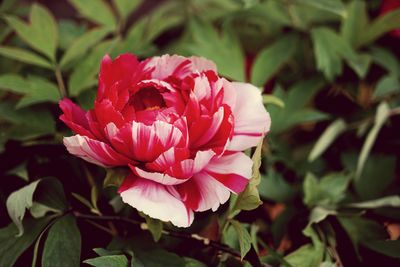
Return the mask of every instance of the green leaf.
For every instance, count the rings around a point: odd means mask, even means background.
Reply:
[[[338,216],[338,220],[341,225],[345,230],[349,236],[359,257],[359,253],[358,246],[361,244],[367,245],[370,241],[382,240],[387,238],[387,234],[384,228],[378,223],[374,221],[365,219],[357,216],[352,217]]]
[[[126,256],[122,255],[109,255],[107,256],[103,256],[91,259],[88,259],[83,262],[87,264],[96,267],[128,267],[128,260]]]
[[[90,48],[98,43],[112,30],[108,27],[98,27],[88,31],[84,34],[74,41],[64,54],[60,62],[61,69],[63,69],[72,61],[78,58],[83,56],[88,50]]]
[[[4,101],[0,103],[0,118],[12,123],[12,127],[9,132],[10,136],[9,139],[20,140],[28,140],[39,136],[51,134],[55,133],[55,123],[52,115],[50,111],[43,107],[22,108],[17,110],[14,107],[13,103]]]
[[[87,30],[86,26],[74,21],[61,19],[58,23],[59,33],[59,48],[63,50],[64,51],[69,47],[70,47],[75,40],[84,34]]]
[[[236,232],[238,239],[240,248],[241,258],[242,260],[249,251],[251,248],[251,237],[247,230],[245,229],[241,223],[235,220],[231,220],[230,223],[233,227]]]
[[[380,47],[374,46],[370,48],[370,53],[374,62],[378,64],[389,72],[389,74],[395,76],[399,76],[400,74],[400,64],[395,55],[389,50],[382,47]]]
[[[26,249],[31,246],[34,241],[39,235],[46,226],[51,218],[47,217],[38,220],[28,219],[24,220],[23,225],[25,231],[23,235],[19,237],[16,237],[19,231],[13,222],[6,227],[0,229],[0,266],[5,267],[10,267],[14,266],[15,262]]]
[[[361,40],[360,45],[365,45],[370,43],[374,41],[380,37],[385,33],[400,27],[400,10],[396,9],[392,11],[383,15],[379,16],[367,27],[366,28]]]
[[[395,258],[400,258],[400,252],[399,254],[400,248],[400,240],[376,240],[378,241],[374,241],[366,242],[364,245],[369,248],[382,254]]]
[[[197,260],[192,258],[184,257],[185,263],[185,267],[208,267],[205,264]]]
[[[190,32],[193,34],[193,41],[187,44],[187,50],[191,53],[196,55],[205,57],[214,61],[218,68],[218,72],[222,75],[238,81],[244,81],[244,55],[238,38],[231,27],[226,24],[221,34],[220,34],[213,28],[211,24],[192,19],[189,25]]]
[[[333,173],[325,176],[319,181],[312,173],[308,173],[303,183],[304,198],[303,200],[306,205],[311,207],[316,205],[327,206],[329,207],[338,203],[344,199],[346,190],[350,180],[350,176],[339,173]]]
[[[0,77],[0,89],[4,89],[16,93],[23,94],[24,96],[19,102],[16,107],[19,108],[38,103],[48,101],[56,103],[59,101],[60,97],[58,91],[57,86],[51,82],[39,77],[31,76],[26,80],[22,77],[14,74],[6,74],[1,76]]]
[[[285,181],[281,174],[272,169],[267,170],[267,175],[263,175],[261,179],[260,185],[258,187],[259,192],[262,197],[271,200],[278,202],[287,202],[294,198],[295,192],[291,185]]]
[[[258,191],[257,187],[261,181],[260,170],[259,170],[261,163],[261,154],[262,146],[263,142],[261,141],[258,145],[252,157],[253,164],[252,171],[252,177],[249,182],[244,191],[239,194],[232,210],[232,213],[239,210],[252,210],[256,208],[262,204]]]
[[[365,209],[374,209],[384,207],[400,207],[400,196],[387,196],[382,198],[373,200],[356,203],[349,204],[348,206],[351,207]]]
[[[394,156],[382,155],[374,154],[369,157],[364,165],[364,169],[359,179],[354,180],[354,186],[358,195],[364,200],[375,199],[381,197],[384,192],[393,181],[396,177],[395,173],[396,165],[396,157]],[[354,171],[357,163],[357,155],[356,155],[354,168],[351,170]]]
[[[273,95],[267,94],[265,94],[261,97],[263,97],[263,101],[264,105],[272,104],[282,108],[286,107],[283,101],[277,97]]]
[[[110,53],[116,44],[118,39],[108,40],[101,43],[94,47],[87,57],[84,58],[74,69],[69,79],[69,92],[71,96],[76,96],[80,94],[84,90],[94,86],[97,82],[96,76],[100,68],[101,59],[105,56],[103,55]]]
[[[126,20],[131,13],[141,4],[143,0],[132,0],[128,1],[124,0],[113,0],[113,2],[115,6],[118,13],[123,20]]]
[[[31,52],[30,51],[19,48],[7,46],[0,46],[0,55],[12,59],[26,63],[42,67],[49,69],[53,68],[52,64],[44,58]]]
[[[68,205],[63,188],[61,182],[57,178],[51,177],[47,177],[42,179],[34,193],[34,202],[42,204],[46,206],[55,210],[61,211],[65,211],[68,209]]]
[[[74,6],[82,16],[91,21],[101,25],[105,25],[114,28],[116,27],[116,21],[114,16],[109,5],[105,1],[101,0],[87,0],[83,1],[79,0],[68,0],[70,4]]]
[[[366,5],[366,2],[361,0],[354,0],[349,3],[347,7],[347,16],[343,17],[341,28],[341,34],[345,41],[346,41],[353,47],[357,47],[360,41],[361,36],[367,26],[368,22],[368,17]]]
[[[317,92],[325,83],[320,79],[311,79],[300,81],[292,86],[287,93],[278,85],[274,90],[273,95],[281,99],[285,104],[285,108],[280,108],[276,106],[269,106],[268,109],[272,120],[271,131],[274,134],[278,134],[298,124],[306,122],[317,121],[326,119],[328,116],[322,112],[316,111],[306,106]]]
[[[316,253],[315,248],[311,244],[307,244],[302,246],[298,249],[286,256],[285,259],[291,266],[301,267],[305,267],[318,266],[322,261],[322,257],[323,257],[322,253]]]
[[[347,126],[347,125],[343,119],[337,119],[328,126],[323,133],[319,138],[315,144],[309,155],[308,160],[309,161],[311,162],[318,158],[334,141],[340,134],[346,130]]]
[[[103,186],[104,188],[109,186],[120,187],[124,179],[128,174],[129,171],[123,168],[110,168],[106,170],[106,176],[104,179]]]
[[[396,75],[392,74],[390,74],[381,78],[377,84],[375,89],[374,92],[373,97],[374,99],[387,96],[395,93],[399,93],[400,91],[400,84],[399,79]]]
[[[38,180],[33,182],[26,186],[25,186],[18,190],[13,192],[7,199],[6,204],[8,213],[10,217],[17,227],[19,231],[17,236],[21,236],[24,232],[23,224],[22,223],[25,213],[26,209],[30,209],[33,204],[33,195],[40,180]]]
[[[375,118],[375,123],[373,127],[368,134],[363,146],[358,160],[356,174],[356,180],[360,178],[361,175],[366,161],[380,130],[386,121],[389,117],[390,112],[390,108],[386,102],[381,102],[378,107]]]
[[[323,10],[325,10],[334,13],[343,17],[347,17],[347,13],[345,7],[341,1],[339,0],[295,0],[296,3],[313,7]]]
[[[181,257],[174,253],[169,252],[165,250],[159,249],[155,249],[153,250],[145,250],[147,251],[140,250],[134,251],[136,256],[134,259],[135,262],[140,262],[141,265],[137,264],[137,266],[141,266],[162,267],[170,266],[179,267],[185,267],[185,260]]]
[[[279,39],[271,45],[261,50],[259,54],[255,60],[254,64],[252,68],[251,79],[252,83],[258,86],[263,86],[293,55],[295,52],[297,47],[293,45],[299,41],[298,35],[290,34]]]
[[[49,231],[44,247],[42,259],[42,267],[60,266],[71,267],[80,266],[81,237],[78,227],[77,227],[75,218],[70,214],[58,219],[52,226]]]
[[[324,220],[330,215],[335,215],[338,213],[334,210],[332,210],[326,209],[322,207],[314,207],[311,211],[309,218],[309,224],[316,223],[318,223]]]
[[[152,218],[145,214],[141,213],[141,216],[145,218],[148,230],[149,230],[152,235],[155,242],[158,242],[162,235],[163,228],[163,224],[162,221],[155,219]]]
[[[30,18],[30,24],[27,24],[17,17],[9,16],[5,18],[9,26],[13,28],[21,39],[22,39],[29,45],[34,49],[42,53],[54,62],[55,60],[55,54],[58,42],[58,31],[57,24],[54,18],[50,12],[44,7],[38,4],[34,4],[31,9]]]

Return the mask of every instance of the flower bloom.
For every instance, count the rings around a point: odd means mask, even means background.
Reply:
[[[239,193],[244,190],[251,176],[252,162],[242,151],[258,144],[270,127],[270,118],[263,105],[259,89],[249,84],[232,82],[218,76],[215,63],[200,57],[164,56],[150,58],[140,62],[132,54],[123,54],[112,61],[108,55],[103,58],[100,71],[98,91],[93,109],[86,112],[68,99],[60,100],[60,106],[63,112],[59,118],[77,134],[64,139],[64,144],[70,153],[92,163],[106,167],[127,166],[130,170],[119,189],[123,201],[150,216],[165,221],[170,221],[176,226],[187,227],[192,223],[195,211],[215,210],[229,199],[230,192]]]

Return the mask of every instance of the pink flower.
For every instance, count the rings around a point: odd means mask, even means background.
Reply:
[[[93,109],[86,112],[68,99],[59,102],[63,113],[59,118],[74,131],[76,135],[64,138],[64,143],[70,153],[92,163],[106,167],[126,166],[131,170],[119,189],[123,201],[150,216],[165,221],[171,221],[175,226],[188,227],[192,223],[195,211],[215,210],[229,199],[230,192],[239,193],[244,190],[251,176],[252,160],[241,151],[257,145],[270,128],[270,118],[263,105],[259,89],[249,84],[228,81],[218,76],[215,64],[203,58],[164,55],[139,62],[134,55],[124,54],[112,61],[108,55],[103,58],[99,78],[98,94]]]

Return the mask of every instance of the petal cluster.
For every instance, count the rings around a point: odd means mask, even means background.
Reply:
[[[212,210],[214,211],[229,199],[230,193],[239,193],[244,190],[251,176],[252,162],[242,151],[258,144],[270,127],[270,118],[263,105],[259,89],[249,84],[229,81],[218,76],[215,63],[200,57],[164,56],[151,58],[141,61],[131,54],[123,54],[113,61],[108,55],[103,58],[99,75],[99,86],[93,110],[85,111],[68,99],[60,100],[60,107],[64,113],[59,118],[77,134],[64,138],[64,144],[70,153],[92,163],[105,167],[126,167],[130,171],[119,189],[123,201],[150,216],[165,221],[170,221],[176,226],[187,227],[193,222],[194,212]]]

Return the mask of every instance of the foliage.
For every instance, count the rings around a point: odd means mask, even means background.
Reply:
[[[383,266],[398,266],[400,253],[399,230],[399,172],[400,56],[398,48],[400,40],[388,32],[400,27],[400,8],[382,16],[379,12],[380,1],[344,0],[209,0],[131,1],[115,0],[55,1],[47,6],[27,1],[4,0],[0,5],[0,162],[0,209],[1,215],[0,244],[0,266],[75,266],[85,263],[89,266],[268,266],[366,266],[378,262]],[[66,95],[88,108],[93,104],[100,59],[106,54],[113,56],[126,52],[135,53],[139,58],[168,53],[205,56],[215,61],[221,74],[231,80],[252,82],[264,92],[264,102],[272,118],[272,129],[265,141],[252,151],[254,164],[253,177],[245,191],[214,213],[199,214],[191,228],[183,230],[150,218],[123,205],[116,190],[124,175],[124,170],[105,170],[68,155],[62,144],[61,137],[70,134],[57,118],[60,113],[56,102]]]

